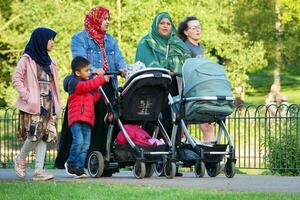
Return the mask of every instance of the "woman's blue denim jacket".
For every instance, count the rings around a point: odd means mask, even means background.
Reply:
[[[91,71],[96,70],[94,69],[102,68],[103,63],[103,59],[100,47],[99,46],[88,34],[88,33],[84,30],[75,34],[72,38],[71,45],[71,49],[73,58],[77,56],[81,56],[89,60],[91,64]],[[116,41],[111,35],[107,34],[105,34],[104,40],[106,56],[108,61],[109,71],[117,71],[121,68],[123,68],[127,66],[125,59],[124,59]],[[117,78],[113,76],[113,80],[117,85]]]

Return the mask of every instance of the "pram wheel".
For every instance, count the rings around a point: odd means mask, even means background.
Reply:
[[[155,164],[153,165],[155,165],[154,169],[154,173],[155,172],[157,176],[163,176],[164,171],[163,170],[164,166],[164,162],[165,161],[161,160],[159,161]]]
[[[102,174],[104,170],[104,160],[102,154],[98,151],[95,151],[91,152],[88,158],[88,171],[91,177],[97,178],[101,177]]]
[[[176,173],[176,164],[175,162],[167,161],[164,165],[164,171],[165,177],[170,179],[174,177]]]
[[[220,173],[221,167],[219,162],[217,163],[207,163],[205,164],[207,173],[210,177],[215,177]]]
[[[145,177],[146,172],[146,168],[145,163],[140,161],[136,161],[134,165],[133,172],[134,176],[138,179],[141,179]]]
[[[227,161],[224,168],[224,173],[227,178],[233,178],[235,174],[235,163],[230,161]]]
[[[199,160],[197,160],[195,164],[195,169],[194,173],[195,171],[195,176],[198,178],[202,178],[204,176],[205,172],[205,165],[203,161]]]
[[[150,163],[146,164],[146,170],[145,177],[151,177],[152,176],[154,172],[155,164],[148,164]]]

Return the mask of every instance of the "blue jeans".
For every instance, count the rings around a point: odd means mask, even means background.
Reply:
[[[70,128],[72,133],[72,137],[73,139],[69,154],[68,160],[66,161],[74,163],[78,169],[82,169],[85,167],[85,163],[88,151],[90,145],[91,131],[91,126],[87,124],[80,122],[78,122],[73,124]]]

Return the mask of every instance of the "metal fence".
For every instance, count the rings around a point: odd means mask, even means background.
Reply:
[[[256,106],[252,105],[238,107],[226,120],[226,126],[231,136],[232,141],[236,149],[237,167],[242,168],[253,169],[281,168],[286,170],[295,169],[300,170],[300,148],[299,143],[300,121],[299,119],[300,105],[293,104],[289,106],[283,105],[278,107],[274,105],[268,107],[261,105]],[[0,108],[0,168],[12,167],[14,157],[21,148],[22,142],[17,140],[16,136],[18,125],[18,110],[11,108]],[[57,154],[57,144],[48,144],[45,164],[52,167]],[[191,133],[198,139],[202,140],[202,134],[197,125],[190,125]],[[34,152],[28,156],[27,161],[30,165],[34,159]],[[61,130],[63,115],[58,121],[58,130]],[[226,142],[224,137],[223,142]]]

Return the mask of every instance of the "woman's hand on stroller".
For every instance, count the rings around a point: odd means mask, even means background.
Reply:
[[[125,77],[127,71],[126,68],[120,68],[119,70],[121,77]]]
[[[177,77],[175,76],[181,77],[182,75],[182,74],[177,72],[169,71],[169,75],[173,77]]]
[[[174,76],[176,76],[176,73],[172,71],[169,71],[169,75],[173,77]]]

